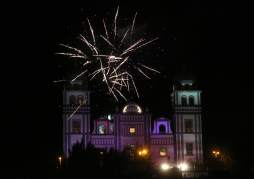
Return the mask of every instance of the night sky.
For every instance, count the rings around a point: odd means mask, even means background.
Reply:
[[[251,59],[246,55],[245,43],[247,39],[244,29],[244,19],[238,14],[238,10],[233,11],[228,4],[218,3],[205,3],[197,1],[173,1],[167,2],[157,1],[141,3],[132,3],[102,2],[93,0],[80,3],[50,4],[15,4],[9,5],[4,13],[2,43],[5,47],[1,56],[2,96],[3,114],[1,118],[2,122],[1,126],[2,140],[1,146],[4,156],[3,168],[9,168],[13,167],[20,172],[26,172],[32,168],[36,169],[43,167],[47,169],[55,167],[56,156],[61,153],[62,132],[61,125],[61,106],[62,84],[56,85],[52,81],[61,79],[63,75],[72,74],[71,68],[66,65],[67,58],[56,56],[54,53],[60,50],[58,43],[76,44],[75,37],[83,30],[82,23],[88,17],[99,24],[102,16],[112,20],[117,5],[120,5],[119,21],[130,20],[138,10],[137,27],[140,33],[147,32],[146,37],[160,37],[157,41],[142,51],[137,57],[161,71],[160,75],[154,74],[151,81],[142,79],[137,83],[141,91],[141,97],[138,101],[144,106],[149,108],[154,117],[163,116],[171,118],[170,94],[172,90],[172,83],[174,79],[191,76],[197,82],[198,88],[202,90],[204,141],[205,146],[204,151],[208,152],[213,146],[218,146],[229,152],[238,164],[250,164],[253,149],[251,140],[253,95],[253,67]],[[112,97],[105,96],[99,99],[100,94],[95,91],[93,104],[96,108],[94,116],[114,111],[116,106]],[[131,101],[135,101],[135,97],[130,97]],[[120,102],[120,107],[124,104]]]

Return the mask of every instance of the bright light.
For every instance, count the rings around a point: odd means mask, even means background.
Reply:
[[[62,157],[60,156],[58,158],[59,166],[61,169],[62,161]]]
[[[138,106],[137,105],[138,113],[141,114],[142,113],[142,109]]]
[[[123,109],[123,113],[126,113],[127,111],[127,109],[128,105],[126,105]]]
[[[136,132],[136,129],[134,127],[130,127],[132,128],[129,128],[129,132],[132,134]]]
[[[133,105],[128,105],[124,106],[123,110],[121,111],[124,113],[133,112],[141,114],[142,112],[142,111],[141,107],[135,104]]]
[[[81,33],[78,38],[81,42],[82,46],[78,48],[63,44],[59,45],[66,48],[65,52],[55,53],[59,55],[63,55],[72,59],[82,59],[82,63],[79,64],[83,71],[77,74],[70,82],[73,82],[85,75],[90,78],[88,81],[95,79],[99,80],[102,84],[106,85],[107,89],[106,91],[114,97],[118,103],[118,97],[122,97],[124,100],[128,101],[123,94],[123,91],[130,92],[132,88],[135,92],[137,97],[139,98],[139,94],[134,81],[139,73],[145,78],[150,79],[147,73],[148,71],[153,72],[160,73],[160,72],[135,60],[137,58],[128,58],[134,56],[136,52],[155,41],[158,40],[158,37],[148,40],[135,35],[134,26],[137,13],[133,17],[128,29],[124,33],[122,28],[119,28],[120,22],[118,18],[119,6],[118,6],[114,17],[112,21],[108,20],[113,24],[106,24],[104,20],[102,20],[104,28],[103,33],[95,30],[99,28],[94,27],[87,17],[88,30],[89,28],[90,30],[91,37],[83,36]],[[70,80],[60,80],[54,82],[68,81]],[[143,112],[139,108],[138,113]],[[136,74],[132,72],[136,70]],[[127,40],[131,38],[131,41]]]
[[[187,171],[189,168],[188,164],[186,163],[180,163],[177,167],[182,171]]]
[[[142,152],[143,154],[144,155],[145,155],[149,152],[145,149],[144,148]]]
[[[212,152],[215,157],[219,157],[217,156],[220,155],[220,151],[216,150],[213,150]]]
[[[107,116],[108,120],[111,120],[112,119],[111,115],[109,115]]]
[[[167,148],[164,147],[160,148],[160,156],[166,156],[167,152],[166,154],[166,149]]]
[[[170,167],[168,163],[162,163],[160,167],[161,167],[161,170],[166,171],[170,169]]]
[[[141,156],[146,156],[148,154],[148,150],[146,149],[142,149],[138,151],[138,155]]]

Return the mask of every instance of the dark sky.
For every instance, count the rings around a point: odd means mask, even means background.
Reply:
[[[117,5],[120,5],[119,19],[129,19],[138,10],[137,26],[146,31],[148,37],[160,37],[157,42],[144,51],[143,59],[161,71],[161,75],[154,75],[151,81],[143,80],[139,83],[142,93],[140,103],[149,108],[154,117],[163,115],[170,118],[171,111],[170,102],[170,93],[172,89],[172,82],[175,76],[190,74],[194,76],[200,90],[202,90],[204,139],[206,153],[212,146],[219,146],[230,152],[234,159],[243,163],[250,160],[248,153],[253,149],[250,144],[251,136],[252,107],[253,93],[252,79],[253,67],[251,59],[247,57],[245,45],[246,41],[245,18],[239,15],[239,9],[232,10],[229,4],[215,2],[207,3],[196,1],[172,1],[168,2],[156,1],[135,4],[131,2],[121,3],[107,1],[103,3],[93,0],[80,3],[71,2],[62,4],[16,4],[9,5],[3,15],[4,21],[2,42],[6,45],[1,59],[3,64],[1,72],[3,79],[2,91],[3,116],[1,120],[5,122],[1,126],[4,138],[2,147],[4,152],[9,152],[14,154],[6,158],[6,164],[3,168],[13,167],[13,161],[17,160],[20,165],[14,166],[21,172],[25,172],[35,164],[42,166],[54,167],[56,155],[61,152],[62,133],[61,128],[61,102],[62,86],[53,84],[53,80],[60,79],[65,68],[60,68],[67,59],[57,57],[53,54],[59,49],[58,44],[64,42],[75,42],[75,37],[82,31],[81,24],[89,16],[94,22],[103,17],[112,18]],[[114,104],[111,99],[104,97],[102,101],[97,99],[92,102],[98,104],[100,111],[106,112],[114,110]]]

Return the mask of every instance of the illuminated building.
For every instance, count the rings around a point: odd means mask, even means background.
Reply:
[[[149,154],[154,164],[159,166],[164,163],[169,163],[177,165],[181,165],[182,163],[199,162],[203,161],[202,135],[201,114],[201,91],[196,89],[191,81],[182,81],[174,86],[174,89],[171,95],[174,113],[173,117],[152,119],[152,115],[137,104],[133,103],[128,103],[119,111],[105,117],[97,119],[91,119],[90,114],[90,93],[82,87],[82,83],[78,82],[73,83],[71,87],[66,87],[63,93],[64,98],[63,119],[63,147],[65,155],[68,157],[73,145],[78,142],[83,142],[85,146],[90,143],[99,148],[108,149],[112,148],[119,151],[123,151],[126,147],[137,148],[144,148],[138,151],[140,156]],[[69,117],[82,102],[82,105],[73,116]]]

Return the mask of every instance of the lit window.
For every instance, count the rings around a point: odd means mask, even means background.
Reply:
[[[160,156],[166,156],[167,155],[167,151],[165,147],[161,147],[163,148],[160,148]]]
[[[185,123],[185,132],[193,132],[193,120],[191,119],[185,119],[184,123],[185,121],[184,125]]]
[[[133,134],[137,131],[136,130],[134,127],[130,127],[132,128],[129,128],[129,132],[132,134]]]
[[[81,132],[81,128],[80,121],[74,120],[72,123],[72,132],[75,133],[80,133]]]
[[[105,126],[102,124],[98,126],[98,133],[101,134],[105,134]]]
[[[186,155],[193,155],[193,143],[186,143]]]

